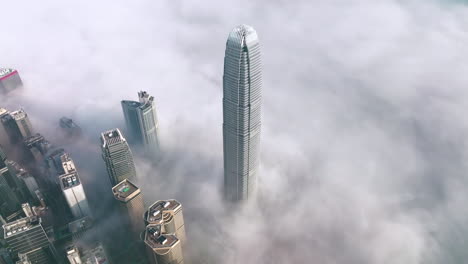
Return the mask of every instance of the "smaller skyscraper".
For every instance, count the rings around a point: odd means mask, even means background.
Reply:
[[[15,255],[25,254],[31,263],[40,264],[49,264],[56,263],[56,250],[48,238],[42,226],[40,217],[35,216],[20,219],[3,225],[4,233],[4,237],[14,256]]]
[[[23,142],[25,146],[29,151],[28,155],[30,155],[30,159],[34,159],[37,162],[43,161],[44,158],[46,154],[50,149],[52,146],[41,134],[37,133],[36,134],[29,137],[25,138]]]
[[[112,188],[113,193],[115,199],[119,202],[119,206],[123,215],[126,217],[128,222],[130,226],[131,232],[135,241],[140,240],[140,235],[145,229],[144,223],[141,218],[145,211],[143,199],[141,191],[138,187],[128,180],[124,180]]]
[[[27,171],[23,168],[17,163],[13,161],[7,159],[6,163],[8,168],[11,173],[15,175],[18,179],[24,183],[24,187],[22,187],[26,190],[24,192],[28,194],[26,195],[34,200],[36,200],[36,196],[35,192],[40,189],[35,178]]]
[[[12,112],[4,113],[1,117],[1,121],[10,139],[10,144],[17,144],[22,142],[22,140],[33,135],[33,130],[28,116],[26,112],[22,109]]]
[[[145,245],[146,243],[148,257],[151,264],[183,264],[184,262],[183,254],[182,249],[182,244],[180,240],[173,234],[167,234],[163,233],[161,225],[148,225],[146,229],[145,236]]]
[[[158,136],[158,130],[159,126],[154,98],[145,91],[138,92],[139,102],[123,100],[121,103],[127,127],[130,134],[130,142],[136,144],[143,145],[150,155],[156,156],[160,150],[160,146]]]
[[[6,68],[0,68],[0,93],[7,93],[18,88],[22,87],[23,84],[21,79],[17,70]]]
[[[182,205],[178,201],[174,200],[159,200],[149,207],[148,211],[145,214],[145,220],[146,224],[151,225],[161,225],[163,233],[170,234],[175,234],[178,239],[182,241],[182,245],[185,245],[186,241],[186,235],[184,222],[182,209]]]
[[[112,186],[114,186],[126,179],[130,180],[132,181],[136,179],[136,172],[132,154],[127,142],[118,128],[116,128],[105,132],[101,134],[102,152],[102,156],[105,162],[110,181]]]
[[[81,136],[82,132],[81,128],[71,119],[66,117],[62,117],[59,122],[59,124],[62,129],[67,137],[72,138],[76,138]]]
[[[61,157],[64,170],[64,174],[59,177],[59,181],[61,189],[64,195],[68,205],[75,219],[80,218],[87,216],[91,216],[90,208],[82,185],[73,161],[67,153]]]

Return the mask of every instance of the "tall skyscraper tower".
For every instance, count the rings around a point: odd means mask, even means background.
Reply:
[[[121,210],[126,217],[130,225],[131,233],[135,241],[139,240],[141,233],[145,230],[144,221],[141,219],[145,211],[143,199],[142,194],[139,188],[128,180],[124,180],[112,188],[113,193],[115,198],[119,203]]]
[[[224,63],[223,88],[223,136],[224,158],[224,188],[225,198],[230,201],[239,201],[249,199],[255,191],[259,158],[259,153],[261,122],[261,92],[262,80],[260,50],[259,41],[256,32],[251,26],[241,25],[232,30],[227,39]]]
[[[130,142],[143,145],[148,152],[153,155],[157,155],[160,149],[158,135],[158,128],[159,126],[154,98],[144,91],[138,92],[139,102],[123,100],[121,103],[127,127],[130,134]]]
[[[131,180],[135,180],[136,176],[136,172],[131,151],[126,140],[118,128],[116,128],[105,132],[101,134],[102,150],[102,156],[106,164],[107,169],[110,180],[113,187],[125,179]]]
[[[30,262],[38,264],[47,264],[56,263],[56,250],[48,238],[41,223],[41,218],[35,216],[20,219],[3,225],[4,233],[4,237],[11,250],[14,255],[25,254]]]

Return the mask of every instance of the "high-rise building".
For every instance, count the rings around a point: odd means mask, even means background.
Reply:
[[[71,119],[66,117],[62,117],[59,122],[59,124],[62,129],[65,133],[67,137],[74,138],[81,136],[82,132],[81,128]]]
[[[0,93],[7,93],[13,90],[22,86],[22,81],[17,71],[17,70],[5,68],[0,68]]]
[[[79,248],[75,246],[72,246],[67,249],[67,257],[70,264],[109,264],[109,262],[105,252],[101,244],[98,243],[92,246],[88,246],[85,248]]]
[[[75,219],[76,218],[81,218],[87,216],[91,216],[89,205],[82,185],[73,161],[67,153],[61,157],[64,170],[64,174],[59,177],[59,181],[61,189],[65,197],[67,203]]]
[[[224,186],[225,198],[229,201],[235,201],[248,200],[255,191],[259,158],[259,153],[261,122],[261,91],[262,81],[260,49],[257,33],[251,26],[241,25],[232,30],[227,39],[224,63],[223,88],[223,135],[224,157]]]
[[[114,186],[122,181],[126,179],[134,181],[136,177],[136,172],[133,159],[132,153],[130,149],[126,140],[118,128],[116,128],[105,132],[101,134],[102,152],[102,156],[106,164],[107,170],[110,180],[112,186]]]
[[[159,126],[154,98],[144,91],[138,92],[139,102],[123,100],[121,103],[126,123],[130,138],[130,142],[143,145],[148,152],[152,155],[158,155],[160,147],[158,136],[158,128]]]
[[[35,178],[17,163],[13,161],[9,160],[6,161],[7,165],[7,166],[11,173],[15,175],[20,181],[24,182],[24,186],[25,192],[29,194],[27,196],[35,200],[36,200],[36,196],[35,192],[40,189],[39,188],[38,184]]]
[[[131,233],[135,241],[140,239],[140,234],[144,231],[145,227],[143,222],[142,217],[145,211],[143,199],[142,194],[139,188],[131,182],[127,180],[124,180],[112,188],[113,193],[115,199],[119,202],[119,206],[121,210],[127,219],[130,226]]]
[[[159,200],[149,207],[148,211],[145,214],[145,223],[149,225],[161,225],[163,233],[175,234],[178,239],[181,240],[182,245],[185,245],[186,241],[186,235],[183,214],[182,209],[182,205],[176,200]]]
[[[6,160],[3,160],[3,166],[4,167],[0,166],[0,215],[7,219],[10,219],[10,216],[21,210],[21,204],[27,200],[27,197],[22,188],[22,184],[18,178],[13,175],[5,164]]]
[[[182,244],[176,235],[164,233],[161,225],[148,225],[146,229],[144,241],[145,241],[148,257],[151,264],[184,264],[184,259],[182,249]]]
[[[20,143],[24,139],[33,135],[33,130],[28,116],[26,112],[22,109],[16,111],[5,113],[1,116],[1,121],[10,139],[10,143],[15,144]]]
[[[31,262],[37,264],[47,264],[56,263],[56,250],[48,238],[41,223],[41,218],[35,216],[20,219],[3,225],[4,233],[4,237],[9,247],[14,255],[25,254]]]
[[[38,162],[43,161],[44,157],[49,150],[50,150],[52,146],[51,145],[41,134],[37,133],[36,134],[28,137],[23,140],[23,142],[25,146],[29,151],[30,158],[31,158]]]

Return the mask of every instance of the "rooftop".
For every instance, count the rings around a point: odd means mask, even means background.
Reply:
[[[103,247],[99,242],[98,245],[91,249],[85,250],[84,249],[82,259],[84,264],[101,264],[108,263],[107,257]]]
[[[60,120],[60,126],[62,127],[73,128],[78,127],[73,121],[72,119],[66,117],[62,117]]]
[[[72,173],[66,174],[59,177],[62,190],[65,190],[79,185],[80,183],[80,181],[76,172],[74,172]]]
[[[91,228],[93,223],[91,218],[88,216],[86,216],[84,217],[69,223],[68,226],[69,229],[71,233],[77,233],[84,230]]]
[[[4,236],[5,238],[16,235],[23,232],[35,227],[41,224],[41,220],[39,217],[35,216],[30,216],[32,217],[28,217],[17,220],[3,225],[4,232]]]
[[[167,219],[164,218],[166,218],[164,213],[171,212],[175,211],[181,207],[181,205],[178,201],[174,200],[160,200],[151,205],[148,211],[147,212],[146,219],[148,223],[157,224],[161,223]]]
[[[17,71],[13,69],[7,68],[0,68],[0,80],[8,77],[9,76],[14,74],[18,72]]]
[[[0,107],[0,116],[1,116],[8,113],[9,111],[7,109],[3,108]]]
[[[25,140],[24,138],[24,144],[28,146],[28,147],[31,146],[36,143],[43,141],[45,142],[46,141],[44,137],[41,134],[37,133],[36,134],[26,138]]]
[[[171,234],[162,234],[161,231],[161,225],[149,225],[146,227],[145,238],[145,243],[154,250],[161,250],[160,254],[164,254],[165,253],[179,241],[179,240],[175,235]]]
[[[118,128],[115,128],[102,133],[101,134],[101,140],[103,144],[104,148],[106,145],[110,145],[126,141],[121,132]]]
[[[26,112],[23,109],[19,109],[19,110],[14,111],[9,114],[14,118],[12,119],[19,120],[20,120],[27,117],[27,116]]]
[[[129,201],[131,199],[137,195],[140,194],[140,189],[135,185],[131,182],[129,180],[125,179],[113,187],[112,190],[115,198],[120,201],[125,202]]]
[[[69,153],[65,153],[60,156],[60,161],[61,159],[63,169],[65,173],[66,174],[76,172],[76,170],[75,165],[73,161],[68,154]]]

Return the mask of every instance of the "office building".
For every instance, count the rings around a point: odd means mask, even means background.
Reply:
[[[6,68],[0,68],[0,93],[7,93],[18,88],[22,87],[22,81],[17,70]]]
[[[64,169],[64,174],[59,177],[59,183],[64,196],[74,218],[81,218],[87,216],[91,216],[89,205],[82,185],[73,161],[67,153],[61,156],[62,165]]]
[[[153,225],[149,224],[146,228],[145,236],[144,239],[149,260],[151,264],[184,264],[184,259],[182,249],[182,244],[176,235],[164,233],[161,225]]]
[[[21,211],[21,205],[24,200],[22,194],[17,186],[17,182],[11,174],[7,167],[2,167],[4,168],[0,168],[0,214],[4,218],[8,220],[15,218],[17,212]]]
[[[24,139],[33,135],[33,130],[28,116],[26,112],[22,109],[16,111],[5,113],[1,116],[1,121],[7,134],[8,134],[11,144],[16,144],[21,143]]]
[[[145,230],[144,221],[141,219],[145,211],[143,199],[141,191],[138,187],[128,180],[124,180],[112,188],[113,193],[115,199],[119,202],[119,206],[123,215],[127,218],[127,222],[129,223],[130,227],[131,233],[135,241],[140,239],[140,234]]]
[[[134,181],[136,177],[136,172],[134,163],[132,153],[125,138],[123,136],[120,130],[117,128],[105,132],[101,134],[102,152],[102,156],[105,162],[109,178],[112,186],[114,186],[126,179]]]
[[[33,198],[31,199],[36,200],[36,196],[35,194],[38,189],[39,191],[39,187],[37,182],[35,178],[27,171],[23,168],[17,163],[13,161],[9,160],[6,161],[7,165],[7,166],[11,173],[15,175],[20,181],[24,183],[25,192],[26,192],[28,197]]]
[[[25,254],[31,263],[40,264],[49,264],[56,263],[56,251],[46,234],[41,223],[41,218],[35,216],[20,219],[3,225],[5,240],[14,255]]]
[[[254,194],[255,190],[259,160],[260,131],[261,127],[261,90],[262,82],[260,50],[258,36],[252,27],[245,25],[240,25],[232,30],[227,39],[224,63],[223,88],[223,133],[224,167],[224,186],[225,198],[229,201],[238,201],[247,200]]]
[[[59,124],[60,128],[64,131],[65,135],[70,138],[77,138],[77,137],[81,136],[82,132],[81,128],[71,119],[66,117],[62,117],[59,122]]]
[[[162,233],[172,233],[176,235],[178,239],[182,241],[182,245],[185,245],[186,241],[186,235],[183,214],[182,209],[182,205],[178,201],[174,200],[159,200],[149,207],[148,211],[145,214],[145,223],[148,225],[162,225]]]
[[[160,148],[158,136],[158,128],[159,126],[156,109],[156,104],[153,96],[151,96],[145,91],[138,92],[139,102],[123,100],[121,103],[126,123],[129,134],[130,142],[140,145],[143,145],[150,155],[151,154],[154,158],[159,152]]]
[[[52,146],[41,134],[37,133],[33,135],[24,139],[23,141],[24,145],[29,152],[30,158],[31,159],[36,160],[34,161],[39,162],[43,161],[46,154],[51,148]]]

